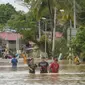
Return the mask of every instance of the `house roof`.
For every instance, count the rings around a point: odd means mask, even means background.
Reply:
[[[60,32],[56,32],[55,34],[56,38],[61,38],[63,35],[64,34]]]
[[[8,32],[0,32],[0,38],[6,40],[17,40],[18,37],[19,39],[23,36],[18,33]]]

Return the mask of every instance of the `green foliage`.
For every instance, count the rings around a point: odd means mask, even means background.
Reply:
[[[79,55],[85,51],[85,27],[80,27],[77,33],[76,38],[75,37],[72,41],[72,47],[75,53],[79,54]]]
[[[26,14],[22,14],[21,12],[17,14],[11,16],[10,20],[8,20],[8,25],[11,27],[17,29],[20,33],[20,30],[25,29],[31,29],[29,28],[35,29],[36,27],[36,22],[33,15],[31,14],[33,13]]]
[[[60,39],[56,39],[55,44],[55,51],[54,53],[57,57],[61,52],[64,56],[68,51],[67,43],[65,38],[58,38]]]
[[[85,26],[85,9],[83,9],[83,12],[82,10],[79,14],[78,12],[77,20],[79,24]]]
[[[34,41],[36,37],[37,29],[37,27],[35,17],[30,11],[28,15],[28,13],[26,14],[25,14],[21,12],[17,12],[17,14],[12,15],[10,19],[7,21],[9,22],[7,22],[10,27],[15,29],[20,33],[22,34],[25,42],[30,40]]]
[[[15,8],[11,5],[8,3],[9,4],[4,5],[6,4],[1,4],[0,7],[0,24],[8,23],[6,22],[10,19],[11,15],[16,13]]]
[[[40,39],[40,43],[39,41],[40,45],[40,49],[43,51],[45,51],[45,40],[46,38],[46,49],[47,47],[48,40],[47,36],[45,37],[45,35],[42,35]]]
[[[55,45],[55,50],[54,54],[55,56],[59,56],[60,52],[61,53],[64,55],[66,55],[68,51],[67,43],[65,38],[58,38],[57,40],[56,38]],[[46,50],[49,57],[52,56],[52,42],[50,41],[46,38],[46,43],[47,45],[46,46],[47,50]],[[45,48],[45,38],[44,34],[41,38],[40,43],[41,46],[40,47],[42,50],[43,52]]]
[[[9,21],[8,19],[8,25],[13,28],[19,28],[17,29],[26,28],[28,27],[28,23],[26,23],[26,16],[21,14],[17,15],[12,15],[10,19]]]
[[[8,20],[10,19],[12,15],[18,13],[16,12],[14,7],[8,3],[6,4],[1,4],[0,7],[0,32],[2,30],[5,25],[6,25]]]
[[[85,61],[84,58],[85,60],[85,52],[83,52],[80,54],[80,58]]]
[[[4,26],[4,24],[0,24],[0,31],[2,31]]]
[[[47,36],[45,37],[45,35],[42,35],[40,41],[41,43],[45,43],[45,39],[46,37],[46,43],[48,40]]]
[[[31,30],[23,30],[22,29],[21,34],[23,34],[23,39],[24,43],[29,41],[30,40],[34,41],[36,37],[35,30],[33,29],[29,29]]]

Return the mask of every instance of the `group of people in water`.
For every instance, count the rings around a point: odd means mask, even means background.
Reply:
[[[47,72],[54,73],[58,73],[59,69],[59,66],[57,58],[54,58],[54,61],[49,65],[50,64],[46,61],[45,57],[42,57],[41,61],[37,64],[39,65],[34,64],[34,59],[32,57],[31,60],[28,64],[28,66],[30,69],[29,68],[29,73],[35,73],[36,68],[39,66],[40,68],[40,73],[49,73]]]
[[[46,60],[46,58],[44,57],[41,58],[41,61],[36,64],[35,62],[34,64],[34,58],[29,58],[27,59],[25,54],[22,54],[24,60],[24,64],[27,64],[28,65],[29,73],[35,73],[36,72],[36,68],[39,67],[40,69],[40,73],[49,73],[47,72],[54,73],[58,73],[59,71],[59,66],[58,59],[57,58],[53,58],[53,62],[49,64]],[[16,55],[14,56],[13,57],[11,60],[12,66],[14,68],[18,67],[17,66],[18,60]],[[79,65],[80,63],[79,57],[77,56],[75,56],[74,59],[74,64]]]
[[[58,73],[59,72],[59,68],[58,59],[57,58],[53,58],[53,62],[49,64],[46,60],[46,58],[44,57],[42,57],[40,62],[37,63],[39,64],[34,63],[34,58],[31,58],[27,59],[27,63],[29,71],[29,73],[35,73],[36,72],[36,68],[39,67],[40,71],[40,73],[49,73],[47,72],[54,73]],[[11,60],[12,66],[14,68],[18,67],[17,66],[18,61],[15,55]]]

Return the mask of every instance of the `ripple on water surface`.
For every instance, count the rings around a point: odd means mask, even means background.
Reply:
[[[51,74],[49,73],[45,74],[41,74],[38,72],[35,73],[37,74],[29,74],[28,71],[13,71],[9,72],[10,73],[6,72],[0,73],[0,85],[85,85],[85,73],[84,72],[80,73],[62,73],[62,72],[58,74]]]

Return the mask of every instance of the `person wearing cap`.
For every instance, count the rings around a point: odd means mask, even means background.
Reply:
[[[28,65],[29,69],[29,73],[35,73],[35,70],[37,66],[38,65],[34,64],[34,58],[30,58],[29,64]]]
[[[54,61],[50,64],[49,69],[50,73],[58,73],[59,72],[59,68],[58,59],[57,58],[53,58]]]
[[[38,63],[38,65],[40,68],[40,73],[48,73],[48,67],[49,65],[47,61],[46,63],[45,57],[40,58],[42,59],[41,62]]]

